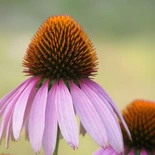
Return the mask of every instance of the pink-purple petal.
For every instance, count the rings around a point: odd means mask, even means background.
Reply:
[[[89,79],[85,80],[90,83],[88,84],[91,84],[98,92],[99,93],[107,100],[112,107],[115,112],[121,121],[123,125],[126,130],[129,137],[131,140],[131,135],[129,130],[122,116],[117,107],[115,103],[112,99],[102,87],[95,82]]]
[[[114,111],[113,108],[106,99],[107,98],[103,98],[105,97],[99,93],[97,89],[90,84],[89,80],[87,81],[88,80],[84,80],[80,83],[82,83],[86,84],[89,88],[97,94],[105,104],[113,116],[117,123],[119,130],[120,128],[120,133],[121,131],[120,126],[118,122],[118,120]]]
[[[109,141],[112,147],[119,153],[123,152],[123,139],[122,134],[120,128],[118,124],[118,122],[112,114],[108,107],[106,105],[101,99],[97,93],[96,93],[92,90],[85,84],[82,82],[81,81],[80,85],[83,92],[85,93],[92,103],[94,107],[98,113],[101,119],[104,124],[107,134]]]
[[[0,101],[0,109],[4,106],[9,98],[15,93],[24,85],[29,83],[33,78],[32,76],[31,78],[30,78],[26,80],[16,88],[9,93],[4,96]]]
[[[120,154],[115,151],[110,145],[109,147],[105,149],[102,155],[122,155],[122,153],[120,153]]]
[[[33,87],[30,93],[27,103],[26,107],[23,121],[23,125],[25,125],[25,123],[27,123],[29,118],[30,112],[33,102],[33,101],[35,97],[37,92],[37,88],[35,87]]]
[[[10,147],[9,146],[9,141],[12,131],[12,115],[11,115],[8,122],[6,130],[6,148]]]
[[[93,155],[103,155],[104,151],[104,149],[103,148],[99,148],[96,152],[93,153]]]
[[[55,89],[51,88],[48,94],[46,109],[45,124],[45,128],[43,138],[43,145],[45,152],[46,155],[52,155],[55,149],[56,142],[57,136],[57,129],[58,125],[57,122],[56,109],[54,101],[55,97]]]
[[[29,82],[29,80],[28,80],[22,84],[18,89],[17,91],[12,94],[12,96],[10,96],[8,100],[7,99],[5,104],[7,104],[7,105],[4,111],[1,124],[0,129],[0,139],[1,139],[3,135],[5,130],[10,117],[14,109],[14,107],[18,99],[23,91],[26,87]]]
[[[72,82],[71,83],[71,88],[70,86],[71,95],[73,100],[74,106],[79,117],[84,127],[88,133],[100,146],[107,147],[108,143],[107,135],[103,124],[100,118],[99,117],[97,112],[89,99],[86,95],[77,85]]]
[[[56,106],[57,117],[60,129],[62,134],[64,138],[68,143],[71,147],[76,148],[78,147],[79,139],[78,132],[78,128],[75,116],[72,100],[70,93],[68,89],[62,80],[60,80],[58,85],[57,81],[52,87],[54,87],[53,90],[54,92],[55,90],[55,98],[54,103]]]
[[[94,153],[92,154],[95,155],[124,155],[122,153],[120,154],[115,151],[110,145],[109,147],[108,147],[105,149],[101,148]]]
[[[28,125],[29,118],[30,112],[33,102],[33,101],[35,97],[37,92],[37,88],[35,87],[33,87],[30,93],[29,97],[25,111],[25,113],[23,121],[23,127],[25,127],[25,137],[28,141],[29,140]]]
[[[44,131],[45,123],[45,116],[46,106],[48,90],[48,81],[46,81],[39,89],[34,99],[30,113],[29,120],[28,128],[30,141],[32,146],[32,147],[36,153],[39,152],[40,148],[42,144],[43,135]]]
[[[24,116],[25,110],[29,96],[31,91],[34,86],[35,88],[37,81],[38,83],[38,79],[32,79],[34,80],[29,83],[29,84],[22,93],[18,99],[15,106],[13,116],[13,131],[14,137],[17,141],[19,138],[23,122],[23,118]]]

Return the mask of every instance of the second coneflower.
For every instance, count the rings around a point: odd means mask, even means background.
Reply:
[[[155,102],[140,100],[135,100],[135,101],[128,105],[127,107],[123,112],[123,116],[127,124],[131,134],[132,140],[133,141],[129,140],[129,138],[121,122],[121,126],[123,134],[123,135],[125,147],[124,152],[125,155],[154,155],[155,153]],[[115,151],[114,151],[112,147],[108,147],[107,149],[99,149],[96,153],[95,151],[94,155],[107,155],[112,154],[117,155],[119,154]]]
[[[75,115],[76,112],[83,126],[88,133],[98,144],[104,148],[110,144],[119,153],[123,151],[123,144],[122,135],[119,124],[117,120],[116,115],[119,117],[128,133],[129,134],[128,130],[124,121],[113,101],[101,87],[89,78],[94,76],[97,70],[97,58],[92,43],[80,26],[74,19],[69,16],[54,16],[47,19],[34,36],[26,52],[23,63],[25,74],[32,76],[0,100],[0,114],[2,118],[0,130],[0,140],[5,134],[7,146],[11,135],[15,140],[19,139],[22,128],[25,127],[27,135],[35,152],[39,152],[41,145],[43,145],[46,155],[52,155],[56,146],[56,140],[60,130],[63,137],[72,148],[77,148],[79,139],[78,132],[78,128]]]

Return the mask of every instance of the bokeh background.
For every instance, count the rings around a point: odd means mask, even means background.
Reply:
[[[155,16],[155,0],[107,0],[79,0],[75,1],[71,0],[48,1],[38,0],[0,0],[0,98],[17,86],[26,78],[22,72],[23,68],[22,65],[22,59],[27,47],[38,28],[50,15],[68,14],[75,18],[83,27],[92,41],[95,47],[99,60],[99,67],[98,74],[94,80],[104,87],[117,104],[120,110],[121,110],[129,103],[135,99],[155,100]],[[59,155],[71,155],[69,154],[78,155],[90,155],[98,147],[87,134],[84,138],[80,136],[80,144],[78,150],[75,151],[71,149],[63,139],[60,143]],[[9,149],[5,149],[5,142],[4,138],[0,147],[0,152],[9,153],[12,155],[35,155],[31,147],[29,142],[24,140],[24,132],[22,132],[20,142],[11,142]],[[44,154],[42,149],[39,154],[42,155]]]

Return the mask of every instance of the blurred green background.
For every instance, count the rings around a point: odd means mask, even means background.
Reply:
[[[61,0],[57,1],[29,0],[25,1],[19,0],[0,0],[0,71],[1,75],[0,90],[0,98],[17,86],[26,78],[22,72],[23,68],[21,65],[23,57],[27,47],[38,28],[50,15],[68,14],[75,18],[88,34],[94,44],[99,60],[99,67],[98,74],[94,80],[104,87],[117,104],[117,105],[121,111],[128,103],[137,98],[155,101],[155,16],[155,0],[107,0],[76,0],[78,1],[68,0],[65,1]],[[78,155],[80,154],[85,155],[90,155],[98,147],[87,134],[83,139],[80,135],[80,144],[78,150],[75,151],[70,148],[64,140],[61,140],[60,146],[59,155],[71,155],[69,154]],[[5,149],[5,141],[4,138],[0,147],[0,152],[9,153],[12,155],[35,155],[28,141],[24,140],[24,131],[19,142],[11,142],[9,149]],[[44,154],[42,148],[40,155]]]

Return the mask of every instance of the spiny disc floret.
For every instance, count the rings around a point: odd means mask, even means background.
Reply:
[[[82,78],[86,78],[93,75],[96,72],[97,60],[96,54],[93,48],[93,46],[90,40],[82,29],[77,23],[74,19],[69,16],[54,16],[47,19],[43,25],[41,26],[36,34],[33,38],[27,50],[26,54],[24,58],[23,65],[27,68],[23,71],[30,75],[37,76],[41,76],[47,78],[58,79],[62,78],[63,79],[70,79],[74,80]]]
[[[131,133],[132,139],[132,141],[129,140],[124,128],[123,127],[121,123],[121,125],[123,133],[124,141],[125,145],[126,145],[129,147],[139,148],[141,149],[143,148],[149,150],[153,150],[155,147],[155,103],[148,101],[141,100],[137,100],[128,105],[127,107],[123,112],[123,116],[126,122]]]

